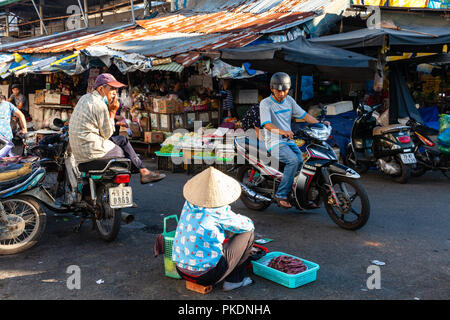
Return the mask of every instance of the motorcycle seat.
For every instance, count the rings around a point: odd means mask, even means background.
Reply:
[[[119,164],[120,165],[121,160],[125,167],[128,165],[129,161],[127,158],[101,158],[99,159],[95,159],[88,162],[86,162],[78,164],[78,168],[80,172],[99,171],[103,170],[111,160],[115,159],[117,161],[115,165]]]
[[[32,168],[31,163],[19,163],[15,164],[11,164],[7,166],[3,167],[0,167],[0,182],[10,181],[20,177],[25,176],[32,172]]]
[[[265,144],[263,141],[259,141],[258,139],[254,138],[245,137],[245,147],[246,151],[248,151],[250,155],[257,155],[258,157],[262,154],[263,155],[267,155],[267,157],[270,157],[270,152],[266,149]]]
[[[410,127],[399,124],[391,124],[393,125],[383,126],[376,126],[373,130],[373,134],[374,136],[379,135],[381,135],[385,133],[395,132],[399,131],[408,130],[409,128]]]

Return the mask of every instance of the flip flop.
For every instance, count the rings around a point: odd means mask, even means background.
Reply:
[[[277,203],[278,206],[283,208],[288,209],[292,208],[292,205],[288,206],[282,205],[281,202],[283,201],[289,204],[290,204],[288,200],[289,199],[284,198],[280,198],[276,197],[274,198]]]

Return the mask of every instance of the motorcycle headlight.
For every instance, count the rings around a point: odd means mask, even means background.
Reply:
[[[322,141],[326,141],[329,137],[331,133],[331,127],[325,126],[322,128],[310,128],[309,133],[312,138]]]

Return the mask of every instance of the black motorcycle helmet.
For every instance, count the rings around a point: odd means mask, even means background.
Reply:
[[[289,75],[283,72],[278,72],[272,75],[270,82],[270,87],[276,90],[281,91],[289,90],[291,87],[291,80]]]

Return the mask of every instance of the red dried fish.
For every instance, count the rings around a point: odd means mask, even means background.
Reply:
[[[307,270],[307,266],[299,259],[284,255],[280,255],[280,256],[274,258],[270,260],[268,266],[275,269],[288,274],[297,274],[303,272]]]

